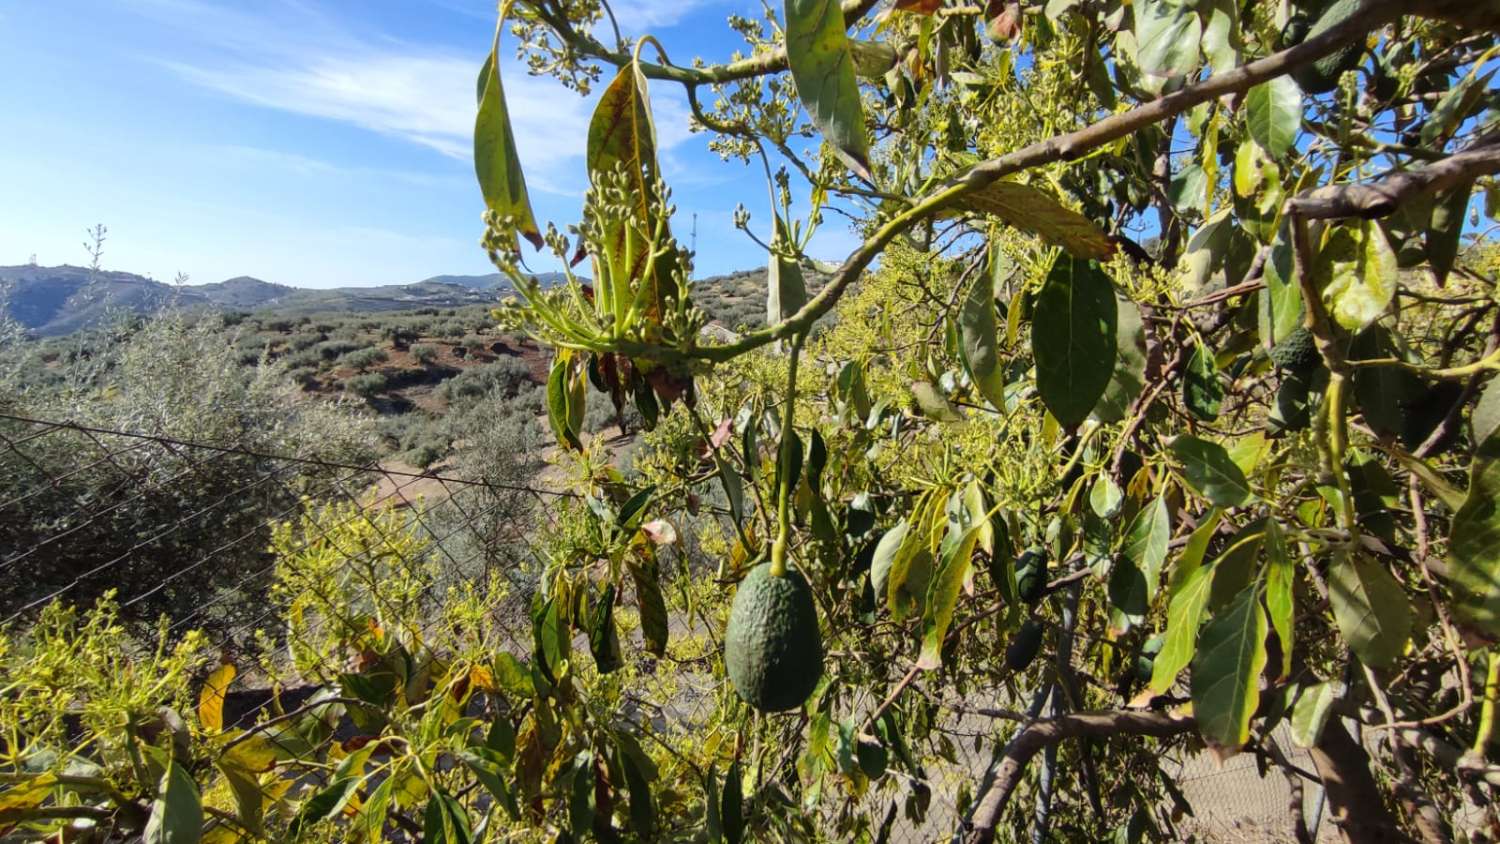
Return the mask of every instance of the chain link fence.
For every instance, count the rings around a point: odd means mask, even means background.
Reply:
[[[485,641],[525,662],[536,648],[531,607],[548,552],[537,546],[538,526],[555,519],[560,503],[581,497],[575,491],[407,470],[374,462],[360,465],[265,453],[227,443],[205,443],[0,414],[0,470],[8,480],[0,497],[0,618],[9,630],[26,629],[55,600],[84,608],[112,595],[122,623],[146,642],[163,617],[168,638],[201,629],[225,662],[240,665],[238,680],[223,695],[223,724],[272,738],[288,754],[310,753],[309,741],[348,742],[363,732],[357,700],[334,716],[328,683],[367,667],[368,654],[330,652],[318,626],[282,623],[296,608],[291,587],[314,596],[324,627],[355,620],[335,617],[351,593],[372,595],[371,617],[402,613],[421,619],[423,637],[434,625],[451,624],[442,604],[458,591],[484,596]],[[1193,811],[1176,826],[1191,841],[1289,841],[1297,807],[1314,840],[1332,840],[1332,824],[1322,823],[1317,785],[1292,782],[1277,766],[1262,767],[1247,753],[1221,765],[1205,754],[1168,760]],[[962,695],[942,692],[946,720],[937,727],[947,747],[926,769],[929,805],[918,821],[903,816],[887,790],[873,789],[861,797],[888,842],[948,841],[962,828],[970,794],[994,763],[994,748],[1015,725],[999,722],[982,707],[1006,697],[999,689]],[[649,719],[660,741],[689,734],[708,719],[722,682],[702,665],[674,668],[678,681],[668,699],[641,701],[636,714]],[[719,638],[703,618],[673,612],[671,635]],[[421,839],[421,829],[397,815],[390,837]],[[309,716],[326,721],[322,731],[280,729]],[[1311,763],[1280,736],[1292,764],[1308,770]],[[307,571],[286,570],[301,559]]]

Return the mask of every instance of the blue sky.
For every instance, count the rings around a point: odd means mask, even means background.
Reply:
[[[475,76],[494,32],[493,2],[480,0],[0,0],[0,112],[6,116],[0,151],[0,263],[84,264],[83,230],[99,221],[110,227],[103,265],[170,280],[180,271],[199,284],[244,274],[279,283],[315,287],[412,282],[438,273],[483,273],[491,270],[478,245],[481,205],[470,158]],[[698,214],[698,276],[763,265],[764,253],[731,226],[732,209],[742,200],[759,228],[769,223],[761,168],[721,161],[687,126],[687,105],[672,85],[652,83],[665,171],[679,209],[677,235],[686,242],[693,212]],[[536,213],[563,226],[577,219],[584,178],[584,137],[592,102],[517,67],[508,43],[505,83]],[[728,13],[759,14],[756,0],[614,0],[626,28],[659,35],[677,60],[726,58],[740,43],[723,23]],[[817,258],[838,259],[855,242],[834,215],[809,251]]]

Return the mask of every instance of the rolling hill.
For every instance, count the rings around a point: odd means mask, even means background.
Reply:
[[[171,307],[241,310],[273,309],[298,314],[326,311],[383,311],[430,307],[452,307],[496,301],[511,289],[497,277],[487,285],[458,283],[441,279],[486,279],[490,277],[439,276],[415,284],[323,289],[297,288],[243,276],[209,284],[176,286],[123,271],[97,271],[71,265],[51,266],[0,266],[0,318],[11,318],[38,336],[58,336],[103,322],[118,313],[152,314]],[[548,284],[550,275],[540,277]]]

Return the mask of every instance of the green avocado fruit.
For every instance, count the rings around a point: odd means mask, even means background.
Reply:
[[[789,568],[783,576],[772,575],[770,563],[754,566],[740,584],[732,605],[725,637],[725,663],[729,677],[740,698],[762,712],[778,712],[797,708],[811,695],[823,672],[823,653],[816,608],[809,584],[800,572]]]
[[[1036,619],[1029,619],[1020,628],[1007,647],[1005,656],[1007,667],[1012,671],[1024,671],[1038,655],[1043,635],[1043,627]]]
[[[1016,562],[1016,569],[1019,595],[1023,602],[1034,606],[1041,598],[1047,585],[1048,565],[1048,556],[1045,550],[1033,547],[1020,555]]]
[[[1316,347],[1315,338],[1306,327],[1298,327],[1274,346],[1270,353],[1270,358],[1277,368],[1300,374],[1309,372],[1317,367],[1321,362],[1321,357]]]
[[[1306,94],[1321,94],[1336,89],[1343,73],[1358,66],[1364,54],[1364,43],[1356,39],[1313,62],[1302,65],[1291,71],[1291,75]],[[1309,22],[1306,16],[1296,15],[1288,23],[1282,35],[1281,44],[1283,48],[1293,47],[1336,26],[1354,14],[1360,6],[1360,0],[1334,0],[1325,6],[1314,22]]]

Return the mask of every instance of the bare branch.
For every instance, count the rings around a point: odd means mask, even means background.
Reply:
[[[1034,722],[1022,730],[1011,742],[988,790],[978,795],[975,819],[966,839],[967,844],[988,844],[993,841],[997,824],[1010,797],[1021,780],[1027,765],[1038,752],[1069,738],[1088,737],[1106,738],[1121,735],[1170,737],[1196,728],[1196,721],[1190,717],[1178,717],[1167,713],[1119,710],[1072,713]]]
[[[1305,219],[1378,218],[1390,215],[1404,203],[1419,196],[1444,191],[1470,182],[1479,177],[1500,172],[1500,138],[1492,137],[1485,143],[1430,164],[1411,170],[1392,172],[1371,183],[1330,185],[1293,197],[1286,202],[1285,211]]]

